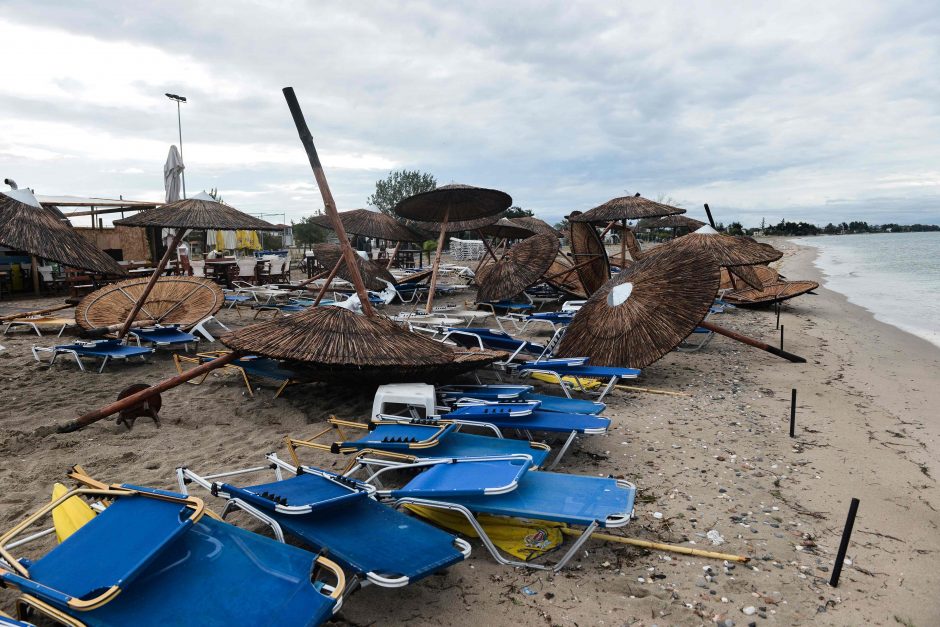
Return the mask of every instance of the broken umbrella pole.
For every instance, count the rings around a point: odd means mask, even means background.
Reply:
[[[182,384],[189,380],[226,365],[242,357],[244,353],[233,351],[196,367],[192,369],[116,401],[94,411],[85,414],[57,428],[56,431],[60,433],[67,433],[75,431],[114,414],[143,405],[146,401],[165,391]]]
[[[116,338],[121,339],[126,336],[137,315],[146,302],[147,299],[166,267],[172,255],[176,252],[177,248],[185,233],[186,228],[178,228],[175,232],[172,240],[150,278],[143,292],[131,309],[124,323],[119,330]]]
[[[706,321],[701,321],[698,326],[708,330],[770,353],[788,360],[794,363],[806,363],[806,359],[755,339],[743,335]]]
[[[0,317],[0,322],[6,322],[23,318],[43,315],[66,309],[70,309],[75,306],[72,304],[63,304],[52,307],[30,311],[16,313],[7,315]]]

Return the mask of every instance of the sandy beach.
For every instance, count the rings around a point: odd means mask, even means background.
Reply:
[[[572,567],[556,574],[500,566],[477,541],[470,560],[404,589],[365,588],[350,596],[334,623],[342,625],[675,625],[728,624],[934,625],[940,623],[940,575],[935,563],[940,555],[940,454],[939,348],[882,322],[823,285],[817,293],[788,302],[781,313],[786,350],[805,357],[807,364],[794,364],[719,336],[698,353],[672,353],[644,370],[638,385],[684,393],[678,396],[614,391],[606,401],[614,426],[609,435],[582,438],[557,471],[623,477],[640,487],[635,521],[625,528],[627,536],[751,556],[750,564],[740,565],[591,541]],[[284,452],[283,436],[313,434],[328,416],[365,420],[374,390],[296,385],[274,400],[274,387],[261,387],[252,399],[235,377],[214,373],[203,385],[184,385],[164,394],[161,429],[142,418],[131,432],[107,419],[76,433],[40,436],[44,429],[113,400],[130,383],[153,383],[175,373],[170,355],[160,353],[145,364],[109,366],[103,374],[83,373],[65,359],[50,369],[34,363],[29,346],[54,344],[56,338],[19,334],[2,338],[0,425],[0,521],[5,529],[48,500],[53,481],[64,480],[69,465],[81,464],[98,480],[174,488],[174,469],[182,464],[206,472],[257,464],[268,451]],[[771,343],[780,341],[773,310],[736,310],[714,316],[715,323]],[[786,277],[823,281],[812,262],[814,251],[781,239],[772,242],[787,254],[777,265]],[[839,588],[827,585],[851,497],[862,501]],[[303,461],[329,468],[342,467],[345,457],[311,453]],[[798,389],[796,439],[788,438],[790,389]],[[60,298],[0,303],[3,312],[55,303]],[[250,323],[250,315],[224,311],[219,317],[232,327]],[[12,610],[13,594],[2,590],[0,608]],[[724,541],[714,546],[705,534],[715,529]]]

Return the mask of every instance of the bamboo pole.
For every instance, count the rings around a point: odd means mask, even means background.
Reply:
[[[25,317],[37,316],[75,307],[71,304],[65,304],[57,306],[36,310],[11,314],[0,317],[0,322],[5,322]]]
[[[543,280],[549,280],[563,275],[567,275],[581,267],[593,262],[599,255],[590,255],[590,258],[586,260],[580,262],[571,267],[551,275],[544,277],[543,276]]]
[[[285,97],[301,141],[307,155],[324,202],[324,207],[336,233],[354,286],[359,297],[364,314],[371,317],[374,313],[363,280],[355,261],[355,254],[350,244],[343,224],[338,215],[337,209],[320,161],[310,132],[292,87],[286,87],[282,90]]]
[[[724,328],[706,321],[701,321],[698,326],[743,343],[770,353],[788,360],[794,363],[806,363],[806,359],[768,344]]]
[[[692,395],[688,393],[664,390],[634,386],[618,384],[614,388],[625,390],[641,392],[655,394],[688,397]]]
[[[432,273],[426,309],[426,313],[429,314],[432,312],[434,295],[436,287],[442,250],[446,233],[446,228],[448,223],[450,207],[446,207],[441,225],[440,235],[438,239],[436,252],[432,267]]]
[[[403,241],[399,240],[396,244],[393,250],[390,255],[386,268],[386,270],[390,270],[392,267],[397,256],[397,253]]]
[[[675,545],[624,537],[603,533],[594,533],[590,536],[595,539],[645,548],[701,557],[716,559],[739,563],[748,563],[751,557],[715,552]],[[573,536],[580,536],[583,532],[565,527],[561,527],[561,532],[566,535]]]
[[[60,433],[66,433],[75,431],[104,418],[139,404],[160,393],[217,368],[221,367],[241,357],[243,353],[233,351],[159,383],[91,412],[85,414],[57,428],[56,431]]]
[[[123,325],[117,334],[117,339],[122,339],[127,333],[159,278],[162,274],[171,256],[177,247],[185,232],[186,228],[179,228],[174,235],[172,241],[154,271],[143,292],[137,300],[128,315]]]

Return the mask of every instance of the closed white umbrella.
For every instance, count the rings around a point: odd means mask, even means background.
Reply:
[[[185,167],[179,152],[175,145],[171,145],[166,162],[164,166],[164,182],[166,194],[166,202],[168,203],[180,200],[181,178],[183,171]]]

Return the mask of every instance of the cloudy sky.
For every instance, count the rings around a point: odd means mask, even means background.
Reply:
[[[668,197],[697,217],[707,201],[721,220],[756,225],[766,220],[940,222],[940,4],[929,2],[616,3],[528,2],[201,2],[0,0],[0,38],[4,43],[4,85],[0,102],[0,174],[43,193],[162,199],[162,167],[169,145],[177,142],[176,108],[163,93],[183,94],[183,137],[188,193],[218,187],[226,201],[249,213],[286,213],[289,221],[323,208],[280,88],[292,84],[304,109],[340,210],[365,206],[375,181],[397,167],[433,172],[439,183],[460,182],[502,189],[549,222],[628,193]]]

